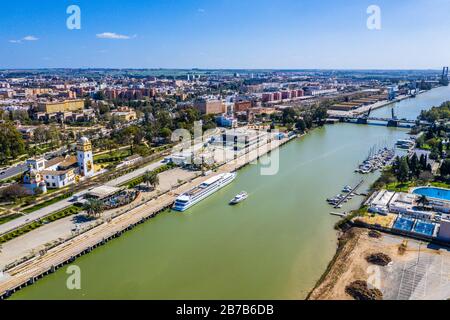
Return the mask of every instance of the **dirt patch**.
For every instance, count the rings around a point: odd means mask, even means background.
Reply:
[[[382,266],[387,266],[392,260],[389,256],[383,253],[373,253],[375,254],[371,254],[366,257],[367,262],[377,265]]]
[[[359,280],[353,282],[345,288],[346,293],[353,297],[356,300],[382,300],[383,296],[381,291],[379,289],[373,288],[369,288],[367,282],[365,281]]]
[[[370,236],[368,237],[375,238],[381,238],[382,235],[381,232],[374,230],[369,230],[368,235]]]

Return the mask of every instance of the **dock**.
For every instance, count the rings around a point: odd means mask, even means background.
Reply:
[[[330,216],[331,215],[342,217],[346,217],[347,213],[332,212],[330,212]]]
[[[351,191],[346,194],[343,198],[339,200],[339,202],[335,204],[334,209],[339,208],[340,205],[352,194],[363,184],[364,180],[362,180],[354,187],[353,187]]]

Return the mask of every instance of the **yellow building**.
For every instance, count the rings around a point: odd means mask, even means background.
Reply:
[[[135,111],[114,111],[112,112],[111,113],[112,117],[119,121],[125,122],[137,120],[137,115]]]
[[[40,103],[38,106],[38,112],[53,113],[71,111],[82,111],[84,108],[84,100],[80,99],[75,99],[77,100],[68,100],[56,102],[50,102]]]

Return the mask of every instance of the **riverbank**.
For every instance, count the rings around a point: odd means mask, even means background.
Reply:
[[[448,248],[432,245],[419,241],[389,234],[374,232],[368,229],[353,227],[344,232],[341,236],[336,254],[322,277],[308,296],[309,300],[351,300],[352,298],[346,291],[346,287],[354,281],[364,281],[381,290],[384,300],[403,300],[416,299],[425,300],[429,299],[444,300],[450,298],[450,282],[441,280],[450,277],[450,252]],[[366,260],[369,255],[381,253],[388,256],[393,261],[384,267],[372,264]]]
[[[385,100],[379,101],[373,104],[362,106],[356,109],[349,111],[330,110],[328,111],[328,115],[332,117],[334,116],[339,117],[353,117],[365,114],[370,110],[372,111],[385,107],[389,106],[407,99],[413,98],[409,95],[403,95],[391,100]],[[421,92],[418,94],[420,94],[425,92]]]
[[[387,107],[401,102],[410,100],[414,101],[414,99],[418,98],[422,95],[428,92],[431,92],[436,89],[442,88],[444,87],[437,87],[427,91],[424,90],[419,92],[414,96],[408,95],[401,95],[392,100],[385,100],[379,101],[373,104],[362,106],[356,109],[349,111],[329,110],[328,112],[329,116],[334,117],[332,116],[339,117],[354,117],[362,115],[367,114],[369,110],[373,111]],[[416,120],[414,119],[407,119],[410,120]]]
[[[57,269],[65,264],[72,262],[78,257],[89,252],[93,249],[104,244],[109,240],[119,236],[125,231],[129,230],[148,219],[153,217],[171,207],[176,197],[182,193],[201,183],[210,177],[201,176],[149,202],[144,203],[133,209],[115,218],[110,221],[106,221],[98,226],[74,238],[69,241],[50,250],[44,255],[28,261],[8,270],[0,284],[0,296],[6,298],[16,291],[34,282],[43,276],[52,273]],[[280,140],[274,140],[269,144],[265,145],[223,165],[217,171],[217,173],[231,172],[237,170],[258,159],[262,156],[276,149],[295,138],[294,136]]]

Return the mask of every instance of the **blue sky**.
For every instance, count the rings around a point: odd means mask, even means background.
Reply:
[[[438,68],[450,64],[450,18],[450,0],[226,0],[3,0],[0,12],[0,68],[94,67],[135,68],[347,68],[417,69]],[[67,6],[77,4],[81,10],[81,30],[69,30],[66,26]],[[377,4],[381,10],[381,30],[369,30],[366,26],[368,5]],[[123,39],[108,39],[112,37]]]

